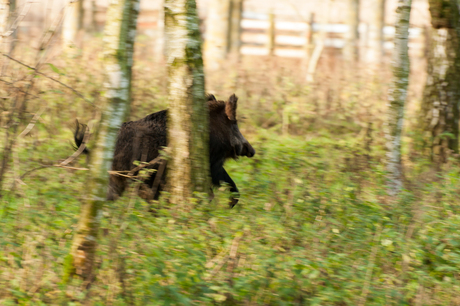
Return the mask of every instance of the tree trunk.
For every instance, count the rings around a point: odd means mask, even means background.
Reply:
[[[155,41],[153,49],[155,59],[159,62],[160,62],[164,59],[165,53],[165,45],[164,40],[165,42],[164,13],[164,8],[163,10],[164,5],[163,4],[159,11],[157,19],[157,26],[155,32],[156,32],[155,37]]]
[[[92,151],[90,166],[90,181],[88,185],[88,199],[83,205],[77,230],[75,234],[69,257],[67,262],[65,274],[67,278],[75,273],[87,279],[91,279],[102,210],[106,197],[109,176],[108,172],[111,168],[117,133],[122,123],[128,117],[130,106],[131,80],[134,42],[136,31],[137,18],[139,11],[139,0],[113,0],[108,8],[106,26],[104,32],[104,72],[106,76],[106,107],[98,130],[96,146]]]
[[[98,32],[99,30],[97,22],[97,7],[96,0],[91,0],[91,30],[94,32]]]
[[[369,34],[369,45],[367,51],[367,62],[375,64],[381,64],[383,59],[384,53],[384,38],[383,33],[385,22],[385,0],[373,0],[373,5],[372,10],[373,14],[370,25]]]
[[[240,45],[241,37],[240,39],[241,31],[241,24],[243,4],[243,0],[232,0],[230,4],[231,5],[230,12],[231,13],[230,20],[230,27],[229,31],[230,31],[229,35],[230,39],[229,38],[230,49],[229,47],[230,52],[236,55],[239,55]]]
[[[405,103],[407,95],[409,72],[410,66],[408,52],[408,45],[409,25],[411,6],[411,0],[399,0],[396,12],[395,39],[394,37],[395,46],[392,65],[393,77],[389,93],[389,99],[387,119],[385,127],[387,154],[387,158],[386,165],[388,173],[388,193],[393,196],[397,195],[403,186],[401,166],[401,143],[403,124]]]
[[[210,191],[210,178],[208,145],[209,139],[209,122],[207,105],[205,101],[203,62],[201,54],[201,40],[195,0],[165,0],[165,20],[167,55],[168,71],[168,95],[169,99],[168,124],[168,136],[169,142],[168,146],[171,158],[168,162],[167,180],[168,184],[167,189],[170,193],[170,202],[174,204],[187,203],[194,191],[205,193]]]
[[[425,133],[426,143],[430,143],[431,154],[432,160],[436,162],[446,162],[450,152],[451,151],[458,153],[459,117],[458,101],[460,97],[460,86],[459,82],[460,70],[460,51],[459,30],[458,25],[459,15],[456,1],[444,0],[429,0],[432,25],[428,56],[427,77],[422,104],[421,118],[422,128]]]
[[[83,11],[83,0],[71,0],[68,4],[65,9],[65,15],[63,23],[62,36],[63,47],[66,52],[71,52],[73,47],[74,49],[76,45],[77,34],[81,26],[83,19],[83,15],[79,16]]]
[[[16,9],[17,5],[16,0],[10,0],[9,3],[9,18],[8,25],[11,27],[16,17]],[[9,37],[8,50],[9,54],[13,54],[12,53],[16,45],[17,35],[17,29],[13,29],[13,31]],[[6,69],[6,66],[4,66],[4,69]]]
[[[359,33],[358,29],[359,25],[359,21],[360,1],[358,0],[348,0],[348,8],[347,23],[349,28],[346,34],[345,39],[346,41],[344,49],[344,59],[348,62],[357,62],[359,58]]]
[[[4,52],[5,51],[3,34],[4,35],[7,30],[9,18],[10,8],[9,0],[1,0],[0,3],[0,33],[2,36],[0,36],[0,43],[2,52]]]
[[[211,0],[208,5],[209,5],[208,14],[206,24],[206,40],[204,46],[204,53],[206,68],[213,70],[219,69],[226,58],[229,46],[229,18],[230,0]]]

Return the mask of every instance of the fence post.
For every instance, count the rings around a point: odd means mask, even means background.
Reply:
[[[268,39],[268,43],[269,55],[272,56],[274,55],[275,45],[275,16],[273,12],[270,12],[269,17]]]

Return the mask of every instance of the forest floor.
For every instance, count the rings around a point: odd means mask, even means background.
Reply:
[[[146,203],[129,190],[121,199],[104,207],[96,270],[91,287],[75,278],[68,286],[62,283],[63,264],[70,247],[81,205],[85,198],[86,171],[52,167],[73,153],[71,145],[73,121],[77,117],[85,123],[95,117],[91,107],[47,79],[37,81],[35,92],[42,99],[29,102],[29,118],[44,106],[46,110],[29,135],[18,140],[5,186],[6,192],[0,200],[0,305],[399,305],[460,305],[460,210],[458,206],[460,163],[453,157],[436,172],[420,147],[417,134],[407,127],[404,150],[405,188],[398,198],[387,197],[385,188],[383,118],[387,83],[382,81],[348,80],[326,76],[313,87],[302,83],[287,65],[267,61],[250,65],[249,60],[240,63],[241,70],[224,69],[221,73],[207,74],[207,87],[222,100],[235,91],[239,97],[240,129],[258,153],[252,159],[244,158],[228,162],[225,168],[241,190],[241,200],[235,208],[228,209],[228,193],[223,187],[211,203],[193,202],[170,208],[164,202]],[[134,70],[132,118],[140,118],[166,105],[164,73],[148,61],[138,60]],[[56,59],[43,70],[94,99],[103,94],[94,51],[81,55],[79,66],[72,66],[72,60]],[[71,167],[87,168],[85,157],[80,157]],[[414,87],[410,96],[413,101],[420,98],[419,87]],[[413,127],[414,116],[406,121]]]

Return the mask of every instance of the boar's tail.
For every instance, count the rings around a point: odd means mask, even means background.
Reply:
[[[74,140],[76,145],[73,149],[78,150],[81,145],[82,145],[85,135],[87,129],[87,125],[78,122],[80,121],[76,120],[76,127],[74,133]],[[87,154],[89,154],[89,151],[87,147],[85,147],[82,153]]]

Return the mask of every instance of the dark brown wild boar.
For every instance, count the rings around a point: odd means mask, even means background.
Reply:
[[[223,167],[225,160],[231,158],[236,159],[240,156],[252,157],[255,153],[254,149],[239,131],[236,118],[237,102],[238,98],[233,94],[227,102],[219,101],[212,95],[207,96],[210,124],[209,152],[211,177],[214,186],[220,186],[221,182],[229,184],[231,193],[239,194],[237,186]],[[128,172],[135,168],[134,161],[151,161],[159,156],[159,150],[167,145],[167,109],[149,115],[142,119],[124,123],[120,129],[116,144],[112,166],[112,171],[121,171]],[[114,200],[122,194],[129,182],[129,178],[111,173],[107,196],[107,200]],[[85,128],[81,128],[78,123],[74,136],[76,145],[80,146],[83,140]],[[159,188],[155,188],[155,194],[142,196],[147,199],[158,199],[165,177],[164,173],[161,177],[162,183]],[[153,172],[144,183],[151,189],[154,183],[157,172]],[[232,196],[229,203],[231,207],[237,204],[239,198]],[[158,163],[147,168],[159,170]]]

